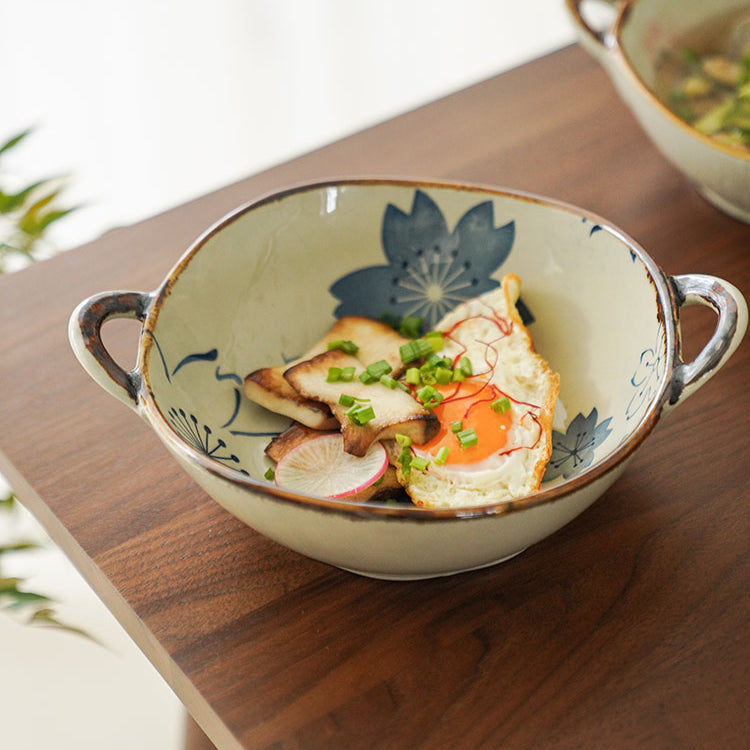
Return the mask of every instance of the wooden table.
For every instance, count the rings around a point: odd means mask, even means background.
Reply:
[[[419,583],[387,583],[346,574],[280,547],[229,516],[184,475],[143,421],[97,387],[77,364],[67,344],[66,319],[79,299],[109,288],[153,290],[189,243],[211,222],[244,201],[301,180],[365,174],[435,177],[482,182],[541,193],[582,205],[608,218],[638,239],[668,273],[702,272],[722,276],[750,294],[750,229],[707,205],[650,145],[596,63],[572,46],[134,226],[116,229],[94,242],[0,281],[0,470],[183,701],[213,742],[222,749],[477,748],[745,748],[750,736],[750,480],[750,344],[744,343],[720,374],[663,421],[619,480],[594,506],[563,530],[510,562],[478,572]],[[105,327],[105,339],[119,362],[131,363],[136,349],[137,324],[118,320]],[[698,351],[715,325],[712,314],[686,315],[686,357]]]

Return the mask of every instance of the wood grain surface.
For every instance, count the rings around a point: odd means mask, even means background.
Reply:
[[[598,65],[572,46],[131,227],[124,228],[0,282],[0,469],[182,699],[205,733],[221,749],[394,749],[746,748],[750,733],[750,482],[750,345],[746,340],[723,370],[658,426],[619,480],[593,507],[552,537],[505,564],[474,573],[417,583],[380,582],[344,573],[280,547],[230,517],[183,474],[143,421],[96,386],[74,359],[67,342],[67,318],[80,299],[107,289],[152,290],[201,230],[239,204],[295,182],[349,175],[418,176],[479,182],[539,193],[581,205],[609,219],[635,238],[669,274],[699,272],[725,277],[750,296],[750,229],[706,204],[645,138]],[[139,326],[119,320],[105,326],[106,344],[122,364],[132,363]],[[713,330],[714,316],[691,308],[684,321],[686,357],[698,351]]]

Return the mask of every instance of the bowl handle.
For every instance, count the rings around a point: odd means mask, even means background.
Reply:
[[[565,0],[568,10],[575,24],[579,42],[586,50],[596,58],[601,60],[604,54],[614,46],[613,27],[604,31],[593,28],[581,12],[581,6],[585,0]],[[596,5],[616,9],[622,4],[622,0],[596,0]]]
[[[713,276],[692,274],[670,277],[678,307],[700,304],[712,307],[718,315],[717,325],[707,344],[692,362],[686,363],[681,361],[673,368],[670,389],[669,407],[673,407],[693,393],[720,369],[736,349],[745,334],[748,321],[748,309],[745,299],[739,290],[728,282]],[[675,323],[677,329],[680,321],[678,316]]]
[[[68,335],[73,351],[86,372],[108,393],[132,408],[136,410],[141,382],[141,376],[137,369],[126,371],[116,363],[104,345],[101,336],[101,327],[110,318],[129,318],[144,321],[153,300],[153,294],[125,291],[112,291],[95,295],[81,302],[73,312],[69,320]]]

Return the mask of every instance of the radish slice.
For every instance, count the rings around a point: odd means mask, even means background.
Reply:
[[[277,486],[298,492],[332,498],[339,498],[349,496],[365,489],[378,480],[384,473],[388,465],[388,455],[382,443],[378,442],[373,443],[364,457],[357,457],[343,451],[343,439],[340,433],[313,438],[299,445],[287,453],[278,463],[275,470],[275,481]]]

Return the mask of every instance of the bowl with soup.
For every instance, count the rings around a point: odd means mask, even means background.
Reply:
[[[601,0],[566,0],[582,46],[596,58],[606,71],[617,91],[648,135],[666,158],[692,182],[700,194],[716,207],[735,218],[750,224],[750,1],[741,0],[625,0],[612,12],[612,4]],[[593,18],[605,8],[611,11],[604,22]]]

